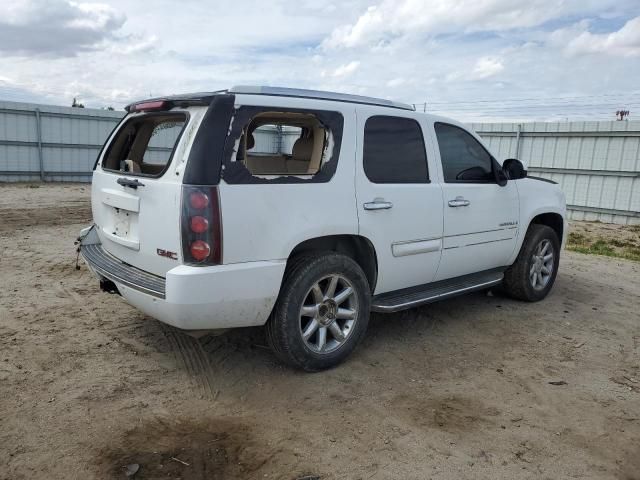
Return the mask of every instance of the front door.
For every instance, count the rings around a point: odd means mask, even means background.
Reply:
[[[515,247],[519,223],[519,200],[516,182],[509,182],[504,186],[497,185],[493,171],[495,164],[490,154],[474,136],[459,126],[437,122],[434,126],[443,173],[444,228],[442,257],[436,280],[442,280],[463,275],[505,266],[510,258]]]
[[[439,183],[431,183],[427,159],[433,152],[425,143],[421,126],[408,111],[406,116],[399,112],[397,116],[376,115],[374,109],[363,108],[358,110],[358,149],[356,165],[356,179],[357,203],[360,234],[371,240],[375,247],[378,265],[378,278],[375,294],[383,293],[430,282],[434,279],[440,259],[442,243],[442,193]]]

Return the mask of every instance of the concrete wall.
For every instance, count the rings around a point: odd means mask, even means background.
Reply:
[[[526,164],[531,174],[551,179],[559,183],[566,194],[571,218],[581,220],[597,220],[616,223],[640,223],[640,121],[614,122],[515,123],[475,124],[471,125],[485,140],[498,159],[519,158]],[[92,168],[101,145],[125,112],[6,102],[0,102],[0,181],[90,181]],[[256,152],[273,153],[279,150],[289,153],[295,139],[295,132],[284,131],[280,133],[267,127],[255,132]],[[161,136],[154,148],[160,156],[168,145]]]

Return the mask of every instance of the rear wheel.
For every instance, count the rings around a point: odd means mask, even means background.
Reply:
[[[503,284],[508,294],[517,299],[534,302],[544,299],[552,288],[556,277],[559,263],[560,245],[557,235],[553,229],[544,225],[534,224],[529,227],[523,245],[515,263],[506,271]]]
[[[329,252],[321,254],[305,255],[291,261],[286,273],[278,300],[267,326],[267,337],[276,355],[287,364],[308,371],[316,371],[333,367],[345,359],[354,349],[365,334],[368,322],[370,305],[370,291],[366,277],[358,264],[347,256]]]

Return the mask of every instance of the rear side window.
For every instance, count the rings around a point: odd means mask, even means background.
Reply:
[[[240,106],[234,110],[230,130],[226,138],[222,174],[222,178],[229,184],[240,184],[324,183],[330,181],[335,172],[340,155],[344,119],[340,112],[323,110],[254,106]]]
[[[253,176],[266,175],[286,176],[291,175],[315,175],[328,159],[328,147],[331,141],[330,132],[314,115],[310,114],[271,112],[267,111],[254,116],[244,129],[235,161],[240,161]]]
[[[374,183],[429,183],[427,161],[424,140],[420,125],[413,119],[389,116],[371,116],[365,123],[364,135],[363,158],[364,171],[370,181]]]
[[[461,128],[446,123],[435,123],[435,130],[439,146],[445,183],[484,183],[495,182],[492,167],[492,157],[482,145],[470,134]]]
[[[170,162],[187,120],[186,113],[150,113],[134,117],[124,123],[107,149],[102,163],[103,169],[136,175],[153,176],[159,176],[163,174]]]

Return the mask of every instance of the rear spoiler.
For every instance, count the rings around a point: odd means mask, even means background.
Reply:
[[[219,90],[221,91],[195,93],[153,98],[135,102],[130,104],[125,107],[125,111],[129,113],[147,111],[156,111],[169,110],[175,107],[202,106],[209,106],[216,96],[228,92],[225,90]]]

